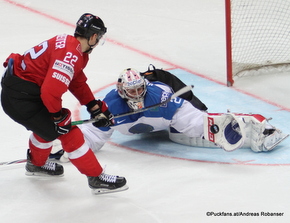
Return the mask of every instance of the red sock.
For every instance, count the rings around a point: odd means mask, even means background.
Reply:
[[[48,158],[50,154],[52,147],[52,142],[50,142],[46,141],[34,133],[31,134],[29,141],[29,146],[31,155],[31,161],[34,165],[39,166],[43,166]]]
[[[103,170],[98,161],[95,155],[85,142],[83,135],[81,131],[78,127],[74,126],[69,133],[63,135],[59,137],[62,143],[63,148],[68,154],[69,158],[73,165],[75,165],[80,172],[88,176],[99,176],[102,172]]]
[[[95,155],[91,149],[89,149],[87,153],[80,157],[76,159],[70,159],[70,160],[74,166],[75,165],[79,171],[87,176],[99,176],[102,172],[103,170],[98,161]]]

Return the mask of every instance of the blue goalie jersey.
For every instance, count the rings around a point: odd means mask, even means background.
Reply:
[[[166,129],[169,125],[172,118],[178,108],[180,108],[183,103],[184,99],[177,98],[161,106],[142,112],[135,114],[114,119],[115,121],[115,125],[108,128],[99,128],[104,131],[105,131],[111,128],[120,132],[124,134],[132,134],[149,132],[162,130]],[[147,92],[144,98],[144,104],[145,108],[153,105],[161,103],[165,101],[172,96],[172,92],[170,87],[164,84],[158,82],[154,84],[150,83],[147,84]],[[131,111],[125,100],[120,97],[116,89],[109,92],[104,99],[107,104],[110,111],[113,115],[116,115],[130,112]]]

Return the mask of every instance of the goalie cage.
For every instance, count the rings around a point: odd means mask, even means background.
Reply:
[[[232,86],[236,77],[247,75],[253,75],[267,73],[285,72],[290,70],[290,0],[225,0],[226,23],[227,71],[227,85]]]

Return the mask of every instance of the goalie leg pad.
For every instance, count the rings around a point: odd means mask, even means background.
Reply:
[[[210,148],[213,147],[218,148],[217,145],[212,142],[208,141],[201,137],[190,137],[184,134],[179,132],[172,127],[170,127],[169,138],[172,141],[179,144],[196,147],[206,147]]]

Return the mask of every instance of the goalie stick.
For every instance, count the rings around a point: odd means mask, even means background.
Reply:
[[[179,96],[191,90],[194,86],[192,85],[187,85],[179,90],[173,94],[172,94],[170,98],[169,98],[163,102],[153,105],[149,106],[145,108],[139,109],[131,112],[114,115],[114,118],[118,118],[122,117],[139,113],[149,110],[153,108],[158,107],[165,104]],[[97,118],[93,119],[90,119],[77,121],[73,121],[72,124],[73,125],[77,125],[81,124],[92,123],[98,120]]]

